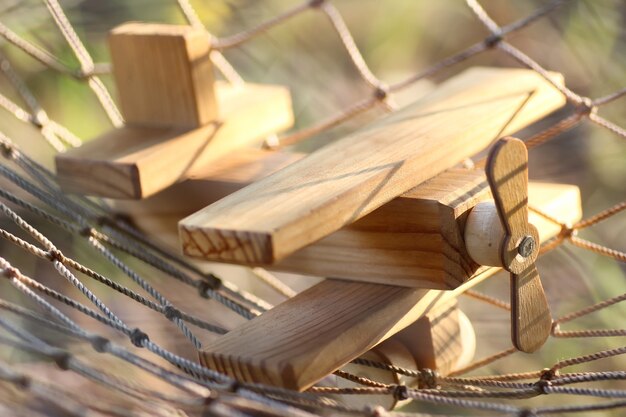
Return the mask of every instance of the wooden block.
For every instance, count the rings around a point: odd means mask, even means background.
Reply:
[[[444,376],[470,361],[474,354],[476,345],[475,334],[469,321],[460,310],[456,298],[448,302],[437,304],[432,310],[425,314],[415,322],[380,344],[377,348],[388,343],[402,343],[413,357],[418,369],[427,369],[436,370],[440,375]]]
[[[115,212],[128,218],[140,229],[171,248],[179,248],[177,225],[181,219],[198,210],[253,182],[262,178],[302,158],[305,154],[247,148],[235,151],[194,172],[193,176],[142,200],[116,200],[112,201]]]
[[[114,77],[116,84],[122,113],[128,125],[155,127],[166,127],[193,128],[203,126],[217,118],[218,114],[217,103],[214,91],[214,79],[210,55],[210,39],[205,30],[186,26],[134,22],[121,25],[110,31],[109,42]]]
[[[205,347],[200,353],[200,359],[205,366],[228,374],[242,381],[257,382],[303,390],[406,327],[434,309],[438,305],[447,302],[494,273],[497,269],[483,267],[468,281],[450,291],[434,290],[327,279],[235,329]],[[555,208],[562,213],[560,198],[571,201],[571,187],[565,185],[563,194],[554,184],[551,192],[529,193],[530,205],[548,213]],[[579,207],[571,207],[574,212],[580,213]],[[543,235],[545,239],[555,236]]]
[[[282,259],[301,248],[359,219],[388,201],[483,149],[496,138],[524,127],[565,104],[562,94],[535,72],[529,70],[473,68],[444,83],[427,96],[410,106],[316,152],[275,174],[225,198],[181,221],[180,232],[183,250],[186,255],[211,260],[254,265],[268,265]]]
[[[244,146],[259,142],[266,136],[290,127],[293,122],[290,96],[286,87],[248,84],[239,88],[223,83],[216,83],[216,90],[220,107],[220,120],[196,129],[123,127],[104,134],[80,147],[59,155],[55,158],[58,181],[65,192],[124,199],[136,199],[148,197],[185,178],[201,175],[209,164]]]
[[[468,279],[480,268],[469,256],[464,248],[463,237],[464,220],[468,211],[478,203],[491,197],[483,170],[452,169],[444,172],[410,190],[357,221],[295,252],[271,267],[273,269],[318,276],[333,277],[395,285],[440,289],[453,289]]]
[[[483,265],[496,266],[500,264],[482,263],[468,254],[464,240],[465,221],[470,210],[489,203],[490,194],[483,171],[454,169],[445,172],[427,181],[381,207],[354,223],[298,251],[269,268],[276,270],[378,283],[438,289],[452,289],[466,281]],[[576,186],[559,184],[529,183],[529,201],[538,201],[564,223],[573,223],[582,217],[580,192]],[[494,215],[483,229],[485,233],[480,234],[483,243],[494,245],[502,240],[504,232],[494,210]],[[538,228],[541,241],[560,232],[560,226],[531,211],[528,219]],[[483,236],[491,232],[491,239]]]

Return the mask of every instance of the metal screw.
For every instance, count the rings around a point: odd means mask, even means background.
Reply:
[[[518,253],[524,258],[526,258],[532,254],[535,248],[535,241],[532,236],[525,236],[521,241],[517,249],[518,249]]]

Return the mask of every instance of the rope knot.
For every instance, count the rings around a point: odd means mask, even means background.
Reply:
[[[540,376],[540,380],[548,381],[548,382],[552,380],[554,377],[558,375],[558,369],[548,368],[544,368],[541,372]],[[558,324],[554,323],[552,327],[558,327]]]
[[[171,305],[166,305],[164,309],[164,313],[165,317],[169,320],[180,319],[181,317],[181,311]]]
[[[81,229],[80,229],[79,233],[81,236],[89,238],[90,237],[94,237],[96,233],[96,229],[92,228],[94,227],[87,226]]]
[[[12,159],[15,157],[16,153],[16,149],[12,143],[6,142],[2,141],[4,142],[0,142],[0,149],[4,157],[8,159]]]
[[[235,381],[232,382],[229,387],[229,390],[234,393],[238,393],[237,392],[241,386],[239,382],[235,380]]]
[[[9,266],[5,268],[1,270],[0,270],[4,276],[8,279],[12,279],[20,277],[19,276],[19,272],[16,268]]]
[[[198,283],[198,292],[200,296],[204,298],[208,298],[207,292],[212,289],[212,287],[210,283],[206,281],[202,280]]]
[[[595,114],[597,111],[597,106],[595,106],[592,99],[588,97],[580,97],[580,101],[576,104],[576,111],[581,114],[586,115]]]
[[[63,370],[68,370],[70,367],[70,362],[73,356],[69,353],[64,351],[59,351],[52,354],[52,358],[58,367]]]
[[[91,340],[92,347],[98,352],[101,353],[105,352],[110,342],[107,338],[100,336],[94,336]]]
[[[552,385],[551,381],[547,379],[541,379],[535,383],[535,385],[539,391],[540,393],[545,395],[549,393],[549,392],[548,388]]]
[[[222,280],[218,277],[211,273],[208,274],[208,275],[204,277],[207,282],[211,285],[211,289],[215,290],[219,290],[222,286]]]
[[[47,254],[47,258],[52,262],[57,261],[61,263],[63,263],[65,259],[65,256],[57,249],[50,249]]]
[[[131,343],[137,347],[144,347],[144,343],[148,342],[149,338],[147,334],[142,331],[138,328],[134,328],[136,329],[133,329],[130,335],[130,339]]]
[[[42,110],[39,110],[33,115],[32,122],[37,127],[41,128],[45,126],[50,122],[49,118],[46,113]]]
[[[485,38],[484,43],[488,48],[493,48],[499,44],[504,39],[503,34],[499,31],[497,32],[493,32],[488,36]]]
[[[438,381],[439,376],[437,371],[432,369],[424,368],[419,371],[419,379],[420,385],[424,387],[424,388],[435,389],[439,388]]]
[[[571,224],[567,223],[568,224],[562,224],[561,227],[560,236],[564,239],[568,239],[574,236],[576,236],[577,232],[577,231]]]
[[[95,67],[91,67],[93,68],[81,68],[76,70],[72,75],[79,80],[84,80],[89,78],[93,76],[94,74]]]
[[[380,84],[375,88],[374,92],[374,96],[377,100],[381,101],[385,100],[388,96],[389,92],[389,87],[384,84]]]
[[[23,389],[29,389],[31,385],[32,381],[32,380],[29,376],[23,375],[19,377],[15,380],[16,384]]]
[[[215,291],[219,289],[222,285],[221,279],[217,277],[212,274],[210,274],[203,279],[198,282],[198,291],[201,297],[208,298],[207,292],[210,290]]]
[[[407,400],[409,397],[408,389],[407,386],[403,385],[397,385],[394,390],[393,393],[394,398],[399,401]]]
[[[102,226],[107,225],[111,223],[111,220],[106,216],[99,216],[95,218],[95,221],[98,226]]]
[[[555,336],[560,330],[560,323],[556,321],[553,321],[551,328],[550,334],[553,336]],[[547,369],[547,368],[542,371],[542,379],[543,377],[543,372],[550,371],[552,371]]]

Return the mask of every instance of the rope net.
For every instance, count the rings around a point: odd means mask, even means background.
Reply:
[[[379,368],[420,379],[421,389],[379,382],[340,370],[335,376],[353,382],[348,388],[316,386],[303,393],[258,384],[242,383],[197,364],[196,351],[206,342],[271,308],[270,302],[242,290],[226,279],[161,248],[123,219],[115,216],[104,201],[62,194],[52,172],[17,145],[18,140],[0,132],[1,213],[0,283],[0,410],[7,415],[179,416],[184,415],[291,415],[295,416],[334,415],[399,416],[411,413],[418,415],[508,415],[519,416],[600,414],[621,415],[626,407],[626,347],[623,343],[626,293],[622,281],[601,287],[611,289],[582,300],[591,304],[559,313],[552,329],[550,341],[539,358],[530,359],[504,344],[499,352],[479,344],[479,352],[487,353],[468,366],[444,377],[431,370],[407,369],[359,358],[352,365]],[[592,99],[553,81],[547,69],[512,44],[508,38],[540,20],[571,11],[577,1],[550,1],[515,22],[500,26],[476,0],[467,0],[465,6],[487,33],[482,40],[399,81],[388,84],[373,74],[341,14],[331,1],[309,0],[231,36],[213,38],[212,60],[228,82],[245,82],[222,53],[243,47],[257,37],[290,24],[299,15],[316,12],[326,19],[325,27],[334,31],[351,64],[370,94],[326,118],[265,143],[269,147],[288,146],[320,134],[372,110],[394,111],[395,95],[421,81],[490,51],[509,57],[523,67],[536,71],[566,96],[570,106],[524,140],[533,149],[583,123],[605,130],[621,140],[626,139],[624,128],[600,115],[598,110],[625,97],[626,88]],[[79,66],[74,68],[59,57],[0,23],[0,34],[5,41],[0,58],[0,68],[11,91],[0,93],[0,106],[19,121],[33,126],[56,152],[80,145],[81,139],[60,123],[52,120],[7,57],[15,47],[53,71],[87,85],[114,127],[124,123],[104,81],[111,65],[95,62],[56,0],[44,0],[48,16],[60,32]],[[592,213],[574,225],[560,224],[561,233],[541,248],[543,278],[549,293],[564,284],[550,282],[555,256],[578,265],[583,258],[592,264],[584,269],[593,283],[608,279],[610,268],[620,270],[626,260],[625,251],[594,241],[593,227],[616,220],[626,208],[626,200]],[[494,279],[465,294],[462,301],[497,317],[500,336],[508,333],[507,303],[500,300],[503,280]],[[274,302],[296,293],[266,271],[256,268],[249,274],[273,292]],[[380,396],[413,401],[399,412],[387,411],[376,404]],[[204,25],[187,0],[175,3],[190,26]],[[367,406],[354,405],[349,398],[371,398]],[[616,328],[600,327],[605,323],[615,324]],[[466,165],[481,165],[481,159]]]

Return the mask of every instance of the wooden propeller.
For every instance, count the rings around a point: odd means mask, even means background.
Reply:
[[[498,141],[489,153],[485,169],[488,182],[495,202],[481,203],[471,211],[465,234],[468,250],[473,259],[482,265],[501,266],[510,273],[511,323],[512,342],[517,349],[526,352],[533,352],[541,347],[550,334],[552,321],[548,304],[535,263],[539,250],[539,235],[536,227],[529,223],[528,202],[528,153],[524,142],[514,138],[505,138]],[[477,234],[472,231],[476,225],[482,228],[483,245],[473,245]],[[479,216],[482,220],[476,221]]]

